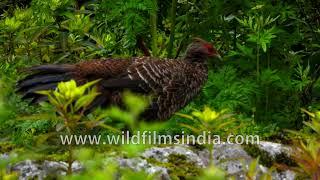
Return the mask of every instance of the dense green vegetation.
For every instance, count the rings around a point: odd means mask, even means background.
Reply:
[[[235,134],[258,134],[264,139],[290,144],[295,143],[296,137],[303,137],[303,142],[312,144],[301,149],[307,152],[320,149],[314,142],[319,142],[319,115],[310,113],[320,111],[320,3],[312,0],[281,1],[217,0],[166,0],[162,1],[152,0],[120,0],[116,1],[102,0],[29,0],[19,1],[5,0],[0,3],[0,113],[0,153],[16,150],[27,154],[31,151],[36,152],[42,156],[48,155],[54,159],[73,160],[69,153],[75,150],[57,147],[57,138],[51,138],[57,133],[84,132],[94,134],[105,134],[115,133],[124,128],[133,130],[142,129],[156,129],[165,134],[181,133],[181,129],[191,133],[197,133],[193,129],[213,131],[218,134],[225,135],[231,131]],[[54,100],[40,105],[30,105],[15,93],[15,85],[18,80],[24,77],[23,68],[46,63],[73,63],[106,57],[127,57],[148,55],[158,57],[179,58],[193,37],[200,37],[213,43],[223,57],[223,62],[210,61],[209,78],[201,93],[186,107],[168,121],[158,124],[136,123],[137,116],[145,106],[144,101],[128,93],[126,111],[116,108],[105,110],[100,109],[87,116],[77,114],[79,109],[89,103],[95,95],[94,89],[89,90],[85,100],[77,104],[67,104],[76,110],[70,112],[70,108],[65,108],[63,114]],[[84,177],[90,177],[90,173],[97,173],[100,165],[98,161],[88,172]],[[92,152],[86,149],[79,156],[85,163]],[[144,178],[144,174],[136,174],[126,171],[124,177]],[[141,147],[130,147],[120,148],[134,154]],[[99,151],[120,151],[118,147],[106,148],[98,147]],[[98,176],[106,172],[115,172],[115,166],[102,170]],[[294,158],[303,168],[303,157],[297,156]],[[312,177],[314,169],[301,168]],[[223,176],[223,172],[212,167],[214,171]],[[71,119],[75,124],[62,124]],[[313,161],[314,166],[319,168],[319,162]],[[210,119],[215,113],[222,113]],[[104,122],[96,126],[95,122]],[[53,92],[41,92],[47,94]],[[231,122],[224,124],[226,120]]]

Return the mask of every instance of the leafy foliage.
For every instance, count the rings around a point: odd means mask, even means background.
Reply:
[[[190,126],[186,124],[181,125],[191,129],[194,133],[199,134],[200,134],[205,131],[209,131],[213,133],[219,134],[229,134],[231,130],[231,128],[234,132],[237,127],[238,126],[235,119],[233,118],[231,114],[227,114],[226,111],[228,110],[223,110],[219,112],[214,111],[207,107],[205,107],[203,111],[194,111],[191,116],[181,114],[181,116],[189,119],[193,121],[194,126]]]
[[[248,79],[240,79],[242,80],[237,79],[238,75],[237,71],[234,67],[230,66],[224,66],[216,72],[211,71],[209,74],[208,82],[203,90],[203,98],[211,101],[207,102],[209,105],[219,109],[227,108],[233,111],[240,110],[250,110],[252,107],[252,102],[251,102],[255,92],[257,91],[256,84],[252,81]]]

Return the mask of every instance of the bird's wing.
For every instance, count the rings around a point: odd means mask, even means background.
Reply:
[[[180,77],[182,78],[171,79],[169,83],[165,86],[163,90],[159,95],[154,103],[155,105],[152,106],[158,107],[157,112],[157,118],[161,120],[169,118],[171,115],[180,109],[185,106],[189,98],[187,92],[189,92],[187,81],[185,77]]]
[[[188,84],[188,80],[185,72],[186,64],[181,61],[176,61],[170,60],[166,61],[160,60],[148,61],[138,61],[132,64],[128,69],[126,74],[121,77],[107,80],[102,83],[105,88],[127,88],[133,90],[137,90],[138,92],[149,93],[153,94],[153,102],[143,115],[144,118],[149,119],[165,119],[169,117],[176,111],[185,105],[187,101]]]

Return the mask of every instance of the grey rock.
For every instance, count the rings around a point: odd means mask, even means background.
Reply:
[[[0,154],[0,160],[5,160],[9,159],[9,154],[3,153],[5,154]]]
[[[278,172],[272,174],[272,179],[283,180],[294,180],[295,178],[295,173],[289,170],[286,171]]]
[[[144,159],[140,158],[123,159],[119,158],[121,159],[118,159],[119,166],[123,168],[129,168],[135,171],[139,171],[144,170],[146,173],[151,174],[157,174],[160,179],[165,180],[169,180],[170,178],[169,174],[167,169],[162,167],[156,166],[149,163]]]
[[[200,150],[196,152],[199,157],[204,165],[206,166],[204,167],[208,167],[210,164],[210,151],[207,149],[202,149],[204,150]]]
[[[68,167],[67,163],[61,161],[57,162],[53,161],[43,161],[42,163],[35,161],[30,160],[26,160],[13,165],[10,169],[10,171],[15,171],[19,173],[19,180],[23,180],[36,178],[41,180],[46,178],[48,176],[52,176],[65,175]],[[82,170],[83,169],[79,162],[75,161],[74,163],[73,161],[72,168],[73,172],[78,172]]]
[[[220,145],[215,145],[213,149],[213,155],[214,163],[223,169],[227,171],[227,173],[231,175],[237,174],[241,174],[245,171],[245,166],[243,165],[249,165],[252,160],[252,159],[242,147],[241,145],[235,144],[218,144]]]
[[[264,141],[260,141],[260,144],[259,142],[258,147],[262,150],[266,151],[271,157],[276,158],[276,155],[278,155],[282,153],[287,154],[285,155],[290,155],[291,151],[291,148],[282,144],[271,142]]]
[[[19,179],[21,180],[25,179],[34,178],[42,179],[44,178],[44,174],[43,171],[40,170],[40,165],[38,164],[34,161],[29,160],[25,160],[25,161],[19,163],[15,165],[11,168],[11,171],[17,171],[19,174]]]
[[[214,164],[219,167],[226,171],[228,175],[234,176],[238,179],[245,179],[245,172],[252,159],[242,147],[241,145],[235,144],[216,144],[213,149],[213,153],[212,155]]]
[[[215,165],[225,170],[228,175],[236,176],[236,179],[245,179],[245,172],[248,170],[249,166],[253,159],[243,148],[241,145],[235,144],[218,144],[214,146],[212,154],[212,158]],[[168,162],[168,158],[170,154],[174,154],[185,155],[189,161],[194,163],[197,167],[207,167],[209,164],[210,154],[208,149],[200,150],[196,150],[185,145],[175,145],[177,146],[163,147],[154,147],[149,149],[142,153],[142,157],[147,158],[153,158],[160,162]],[[277,172],[272,174],[273,178],[274,179],[284,180],[283,179],[289,180],[293,180],[295,175],[292,171],[284,171],[282,172]],[[260,165],[257,170],[260,175],[264,172],[268,172],[268,168],[264,167]],[[278,148],[280,145],[272,144],[271,148],[274,147]],[[264,147],[271,144],[265,143]],[[278,149],[274,150],[278,152]]]
[[[169,155],[184,155],[188,161],[193,163],[196,166],[200,168],[205,168],[209,166],[211,157],[215,165],[225,170],[227,174],[236,177],[236,179],[245,179],[245,173],[253,159],[253,158],[248,155],[241,145],[235,144],[220,144],[216,146],[215,144],[211,155],[208,149],[196,149],[186,145],[178,145],[163,147],[153,147],[144,151],[139,157],[131,158],[109,158],[113,161],[116,160],[119,164],[120,167],[129,168],[135,171],[144,171],[150,174],[156,174],[160,179],[169,180],[170,178],[168,170],[166,167],[162,167],[154,164],[149,163],[146,159],[152,158],[157,161],[165,163],[169,161]],[[57,162],[51,161],[36,162],[36,161],[27,160],[16,164],[11,167],[10,170],[19,172],[21,180],[36,178],[41,180],[49,176],[61,175],[65,175],[67,170],[67,163],[61,161]],[[269,153],[271,157],[275,157],[277,154],[284,153],[290,153],[290,148],[280,144],[269,142],[259,142],[261,143],[258,147]],[[295,174],[291,171],[283,171],[281,172],[274,172],[272,175],[273,179],[278,180],[292,180],[295,178]],[[83,168],[79,162],[74,162],[72,166],[73,171],[76,172],[83,170]],[[260,174],[268,172],[268,168],[261,165],[259,165],[257,170]],[[0,159],[4,159],[9,158],[7,154],[1,154]],[[255,178],[259,179],[259,175]]]
[[[227,171],[227,174],[233,175],[238,179],[245,179],[245,173],[248,169],[249,166],[253,159],[252,157],[248,155],[241,145],[235,144],[220,144],[214,146],[213,155],[214,163],[219,167]],[[257,146],[269,153],[270,157],[274,157],[278,154],[283,153],[289,153],[291,149],[287,147],[280,144],[269,142],[259,142],[262,143]],[[289,171],[275,172],[272,175],[272,179],[277,180],[294,180],[295,176],[295,172]],[[266,173],[269,169],[259,164],[257,171],[259,172],[257,179],[262,173]]]
[[[208,164],[209,163],[203,160],[205,159],[203,156],[204,154],[202,153],[201,152],[202,156],[201,158],[197,153],[193,151],[185,145],[175,145],[177,146],[161,147],[154,147],[149,149],[142,153],[142,157],[147,158],[153,158],[158,161],[161,162],[168,162],[169,155],[183,155],[191,162],[195,163],[196,166],[201,167],[206,167]]]

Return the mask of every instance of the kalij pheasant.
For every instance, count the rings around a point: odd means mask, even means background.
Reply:
[[[197,37],[188,47],[184,57],[181,59],[159,59],[151,57],[135,57],[128,59],[117,59],[111,58],[100,60],[96,60],[81,62],[76,64],[46,65],[35,66],[28,69],[32,74],[18,82],[18,92],[22,93],[24,99],[32,99],[32,103],[36,103],[47,99],[45,97],[35,92],[42,90],[55,89],[59,82],[66,81],[73,79],[79,84],[83,84],[96,79],[103,79],[97,83],[100,94],[92,103],[91,107],[114,105],[122,105],[121,98],[123,90],[130,90],[130,91],[147,95],[151,95],[152,101],[149,106],[142,115],[142,118],[149,120],[163,120],[168,118],[175,112],[179,110],[187,104],[200,90],[206,81],[208,73],[207,60],[210,57],[219,57],[219,54],[213,45]]]

